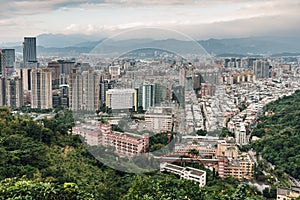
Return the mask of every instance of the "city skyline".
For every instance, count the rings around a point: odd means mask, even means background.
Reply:
[[[155,0],[149,1],[141,1],[131,0],[120,1],[72,0],[36,1],[32,0],[22,1],[9,1],[5,0],[1,2],[1,18],[0,22],[1,32],[0,36],[1,42],[13,42],[20,41],[24,35],[29,36],[36,36],[43,33],[62,34],[83,34],[91,36],[104,37],[109,37],[113,35],[129,29],[151,27],[166,28],[182,32],[196,39],[219,38],[240,37],[270,35],[289,36],[296,36],[300,31],[299,25],[300,19],[298,11],[300,6],[299,2],[289,0],[284,2],[276,0],[256,1],[245,0],[241,1],[230,0],[222,1],[217,0],[209,1],[197,0],[199,1],[187,1],[183,2],[176,0],[165,2],[160,2]]]

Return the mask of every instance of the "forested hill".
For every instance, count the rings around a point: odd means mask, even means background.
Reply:
[[[81,142],[78,136],[68,135],[68,132],[73,124],[72,113],[67,110],[56,111],[55,117],[48,119],[43,119],[39,121],[34,121],[28,116],[24,116],[12,115],[8,108],[0,108],[0,199],[6,200],[9,199],[14,200],[19,199],[50,200],[73,200],[80,199],[85,200],[94,199],[99,200],[106,199],[110,200],[119,199],[126,199],[130,200],[135,199],[180,199],[207,200],[222,199],[226,200],[253,199],[262,199],[256,189],[245,185],[240,185],[237,180],[230,178],[222,180],[210,171],[207,171],[207,186],[203,188],[199,188],[197,184],[187,180],[183,180],[173,175],[164,174],[156,172],[138,175],[121,172],[104,166],[89,153]],[[204,167],[199,165],[193,167]]]
[[[274,102],[267,105],[265,109],[267,111],[272,111],[274,115],[268,116],[261,116],[261,121],[251,135],[255,136],[262,137],[262,139],[252,144],[252,145],[257,152],[261,153],[264,159],[275,165],[275,172],[280,176],[284,172],[288,173],[295,178],[300,179],[300,91],[297,91],[291,96],[284,97]]]

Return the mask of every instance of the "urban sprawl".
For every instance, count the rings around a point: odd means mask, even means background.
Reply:
[[[152,58],[135,58],[123,56],[115,59],[103,58],[92,55],[84,54],[76,58],[42,57],[37,58],[36,45],[36,37],[25,37],[23,45],[23,55],[16,54],[14,49],[0,49],[0,106],[9,106],[17,114],[22,114],[19,108],[26,107],[32,109],[51,109],[60,107],[72,110],[80,119],[76,120],[71,134],[81,134],[85,143],[91,146],[113,147],[115,152],[118,156],[130,159],[141,154],[151,156],[149,149],[149,133],[175,133],[176,142],[168,154],[156,156],[160,163],[160,170],[177,174],[181,177],[197,181],[201,187],[205,185],[205,171],[189,167],[182,167],[171,163],[176,159],[191,158],[209,168],[217,171],[221,178],[232,176],[242,181],[253,178],[253,168],[256,162],[256,156],[254,151],[240,152],[239,148],[261,138],[251,136],[251,131],[258,125],[260,115],[274,115],[273,110],[263,110],[267,104],[285,96],[289,96],[300,89],[300,57],[269,57],[265,55],[241,57],[222,57],[191,55],[180,56],[167,53],[154,53]],[[51,117],[51,112],[44,114],[34,114],[34,118]],[[80,115],[77,113],[90,113],[89,118],[84,114]],[[230,134],[221,135],[222,131]],[[122,126],[123,130],[115,129]]]

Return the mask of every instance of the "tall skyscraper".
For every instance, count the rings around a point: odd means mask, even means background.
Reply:
[[[43,68],[38,68],[40,69],[32,69],[31,74],[31,83],[32,87],[31,90],[31,108],[35,108],[46,109],[52,108],[52,80],[51,76],[52,76],[51,70]]]
[[[34,37],[26,37],[24,38],[23,47],[23,59],[24,65],[22,65],[26,68],[29,67],[30,63],[36,63],[37,61],[36,41],[36,38]]]

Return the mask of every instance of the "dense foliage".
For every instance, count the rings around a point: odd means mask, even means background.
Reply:
[[[67,110],[56,110],[53,114],[53,118],[49,119],[42,119],[35,121],[30,118],[11,114],[9,108],[0,108],[0,149],[1,153],[0,166],[0,199],[95,199],[107,199],[111,200],[118,199],[207,199],[261,199],[257,192],[248,186],[243,185],[239,186],[237,180],[222,180],[213,173],[208,173],[208,183],[206,187],[201,188],[193,182],[181,179],[173,175],[164,174],[157,172],[148,173],[139,175],[122,172],[106,167],[92,156],[81,142],[80,137],[68,134],[73,124],[72,113]],[[168,135],[162,135],[156,139],[165,143]]]
[[[282,172],[286,172],[295,178],[300,179],[300,109],[300,91],[297,91],[294,95],[282,98],[274,102],[267,105],[265,109],[267,111],[273,111],[273,115],[261,117],[260,121],[258,125],[253,132],[253,136],[257,136],[262,138],[262,139],[252,144],[252,147],[263,156],[264,159],[275,165],[275,171],[279,176]]]
[[[0,182],[0,200],[15,199],[24,199],[45,200],[43,199],[52,200],[62,200],[66,199],[83,200],[90,200],[94,199],[93,195],[86,192],[78,188],[78,186],[74,183],[55,184],[50,182],[42,182],[38,179],[32,180],[27,180],[23,178],[21,179],[15,179],[8,178]]]

